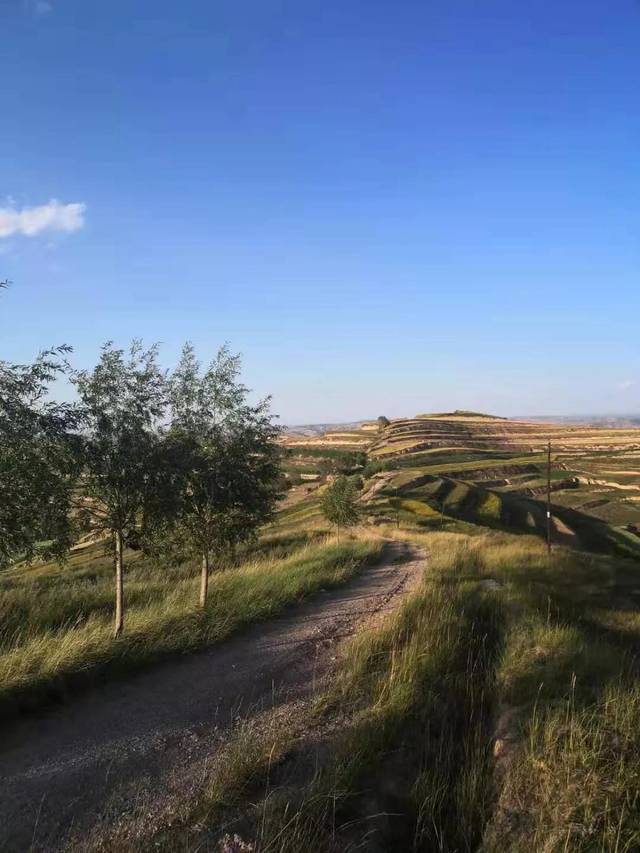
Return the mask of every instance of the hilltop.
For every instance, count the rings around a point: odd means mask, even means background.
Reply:
[[[547,446],[551,443],[552,532],[557,542],[585,546],[601,551],[640,554],[640,539],[636,533],[640,495],[640,428],[514,420],[483,413],[457,410],[450,413],[423,414],[392,420],[383,430],[374,422],[364,422],[357,427],[334,429],[308,436],[285,436],[282,441],[288,452],[287,467],[290,473],[300,473],[305,479],[319,481],[329,458],[336,460],[357,453],[366,478],[364,500],[370,512],[385,517],[401,503],[403,512],[427,519],[430,513],[487,525],[546,535]]]

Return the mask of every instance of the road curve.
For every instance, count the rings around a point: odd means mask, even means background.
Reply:
[[[350,634],[375,614],[391,609],[419,578],[425,554],[405,542],[388,542],[378,563],[370,564],[344,587],[316,594],[268,622],[253,625],[235,638],[200,652],[169,660],[126,680],[103,685],[56,709],[3,726],[0,732],[0,851],[50,851],[63,848],[68,833],[90,827],[103,813],[107,802],[120,797],[124,803],[143,785],[161,791],[173,768],[201,750],[215,748],[216,734],[230,726],[234,719],[277,704],[284,693],[290,698],[308,696],[335,657],[334,642]]]

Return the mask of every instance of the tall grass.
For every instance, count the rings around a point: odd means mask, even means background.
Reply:
[[[87,548],[74,551],[66,564],[48,563],[22,566],[0,572],[0,651],[20,644],[21,639],[72,625],[77,626],[94,614],[111,614],[114,594],[113,561],[106,553],[102,543],[96,543]],[[126,598],[128,608],[144,607],[163,600],[175,587],[198,577],[200,569],[195,565],[166,566],[145,558],[138,552],[128,552],[126,562]],[[244,546],[237,563],[227,560],[218,568],[227,569],[234,565],[262,560],[269,562],[289,557],[303,545],[318,541],[310,532],[284,535],[280,532]]]
[[[493,676],[501,638],[501,613],[473,581],[457,586],[445,572],[437,579],[435,559],[431,576],[385,630],[365,634],[350,647],[328,704],[354,720],[338,746],[334,762],[325,775],[328,791],[359,791],[358,797],[346,797],[343,819],[365,819],[374,803],[378,812],[390,815],[373,827],[383,847],[428,850],[473,850],[478,843],[491,789],[486,785]],[[467,563],[467,554],[458,554],[454,564]]]
[[[380,542],[352,540],[337,545],[329,539],[301,546],[284,558],[277,544],[273,553],[257,557],[236,568],[212,575],[209,602],[204,613],[196,607],[196,580],[179,569],[162,571],[134,561],[126,588],[127,604],[126,633],[114,641],[111,627],[112,581],[110,568],[98,560],[95,567],[73,566],[53,576],[38,570],[33,578],[28,572],[4,578],[0,605],[6,618],[0,648],[0,713],[6,715],[25,707],[34,707],[64,695],[71,686],[126,673],[164,655],[200,647],[224,639],[247,623],[274,615],[289,604],[319,588],[343,583],[357,572],[364,559],[380,550]]]
[[[275,773],[272,764],[287,751],[287,744],[270,736],[240,753],[244,760],[226,765],[226,776],[210,780],[213,797],[198,817],[214,836],[228,782],[246,797],[243,809],[234,801],[236,825],[258,851],[412,850],[417,851],[512,851],[629,853],[640,849],[640,696],[636,656],[640,641],[640,622],[632,604],[640,583],[635,563],[558,549],[549,559],[539,539],[492,532],[472,536],[389,529],[389,535],[413,539],[429,549],[430,559],[423,585],[385,625],[356,637],[344,650],[329,691],[309,719],[310,727],[323,721],[339,733],[326,736],[319,748],[289,745],[289,757]],[[167,836],[179,850],[183,827]],[[247,780],[255,786],[246,794]]]
[[[494,822],[487,834],[484,849],[489,853],[539,851],[543,853],[597,851],[601,853],[631,853],[640,849],[640,690],[637,685],[616,684],[608,688],[599,700],[583,708],[576,707],[571,691],[564,706],[539,709],[528,721],[526,740],[516,760],[510,764]]]
[[[259,850],[283,853],[359,850],[365,837],[370,849],[473,850],[478,843],[492,797],[486,779],[489,774],[492,685],[500,645],[501,616],[493,601],[484,594],[477,577],[459,586],[454,574],[461,569],[474,574],[474,558],[459,537],[442,534],[433,535],[439,546],[421,587],[383,626],[364,631],[346,646],[330,689],[313,710],[308,723],[313,727],[337,719],[340,732],[311,756],[303,751],[272,776],[266,797],[251,792],[240,826]],[[270,735],[264,740],[231,752],[214,775],[196,810],[199,826],[219,822],[225,807],[253,779],[254,791],[262,789],[275,761],[287,750],[280,737]],[[162,849],[195,849],[199,841],[183,826],[163,835]],[[312,778],[301,785],[305,773]]]

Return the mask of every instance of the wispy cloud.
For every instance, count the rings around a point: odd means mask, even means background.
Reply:
[[[617,390],[621,391],[625,391],[630,389],[636,384],[635,380],[629,379],[619,382],[616,386]]]
[[[83,203],[75,203],[63,204],[53,198],[48,204],[18,209],[14,206],[0,207],[0,239],[16,235],[32,237],[44,232],[74,232],[81,229],[84,225],[84,215],[87,206]]]

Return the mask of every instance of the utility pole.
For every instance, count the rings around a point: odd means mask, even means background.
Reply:
[[[549,440],[547,451],[547,529],[547,544],[548,554],[551,555],[551,443]]]

